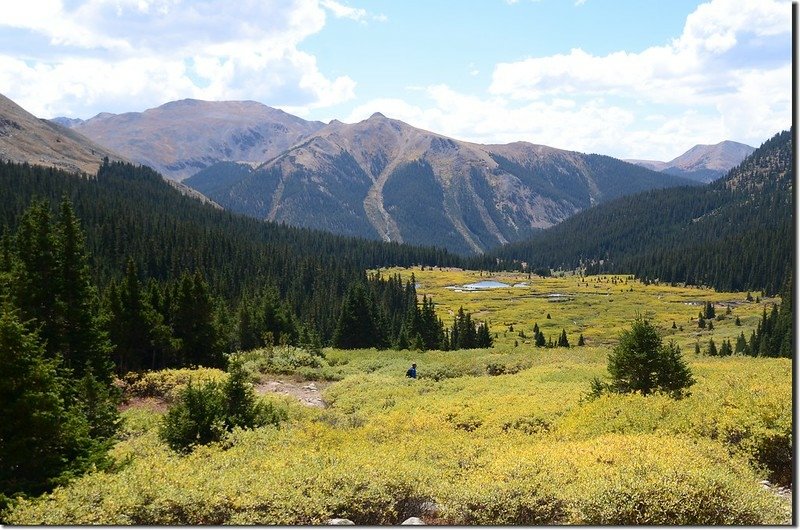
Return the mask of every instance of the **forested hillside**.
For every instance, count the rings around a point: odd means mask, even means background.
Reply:
[[[185,288],[206,289],[217,305],[221,304],[233,313],[257,305],[263,314],[265,304],[286,312],[294,323],[290,337],[298,340],[300,323],[313,330],[324,343],[331,340],[346,293],[354,282],[366,283],[366,269],[392,265],[459,265],[459,259],[443,250],[390,243],[372,242],[254,220],[221,211],[180,194],[149,168],[120,163],[104,163],[96,178],[82,179],[68,173],[42,167],[5,163],[0,165],[0,186],[4,191],[0,200],[0,222],[14,232],[25,210],[36,197],[53,207],[65,197],[71,201],[84,229],[93,281],[106,292],[110,289],[134,289],[133,282],[158,283],[162,288],[150,291],[150,305],[159,306],[158,299],[166,297],[169,303],[161,301],[163,318],[169,322],[171,303],[175,301],[182,282],[188,282]],[[236,346],[238,338],[225,338],[230,346]],[[234,329],[237,324],[233,318],[227,327]],[[279,340],[277,328],[273,339]],[[396,337],[386,339],[392,344]]]
[[[525,264],[532,269],[544,267],[569,269],[584,266],[588,272],[629,272],[643,278],[708,285],[723,290],[762,289],[769,293],[778,293],[792,265],[793,243],[792,220],[792,132],[784,131],[766,142],[725,177],[705,187],[684,187],[651,191],[619,199],[587,210],[550,229],[537,234],[527,241],[498,248],[472,261],[472,268],[519,268]]]

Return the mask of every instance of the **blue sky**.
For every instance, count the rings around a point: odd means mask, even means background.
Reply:
[[[484,143],[523,141],[626,158],[669,160],[698,143],[716,143],[727,138],[756,146],[791,123],[791,3],[786,0],[391,0],[62,0],[28,0],[5,6],[0,22],[0,91],[40,117],[66,116],[88,118],[100,112],[142,111],[176,99],[255,100],[313,120],[356,122],[376,112],[459,139]]]

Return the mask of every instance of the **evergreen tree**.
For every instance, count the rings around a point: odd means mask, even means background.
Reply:
[[[720,348],[718,352],[719,356],[728,356],[732,355],[733,352],[732,347],[730,341],[726,340],[723,340],[723,341]]]
[[[646,395],[656,392],[662,391],[679,398],[695,382],[688,366],[681,356],[679,348],[673,341],[664,346],[657,331],[648,321],[638,318],[630,330],[623,331],[618,344],[613,350],[608,359],[608,369],[612,381],[604,387],[609,390],[620,393],[636,392]],[[604,385],[597,380],[593,384],[593,391],[601,391]]]
[[[241,350],[251,350],[263,345],[258,329],[254,320],[253,310],[251,306],[246,300],[241,300],[239,307],[237,328],[238,334],[238,345]]]
[[[481,348],[490,348],[493,344],[493,340],[489,332],[489,328],[488,323],[484,321],[478,326],[477,333],[477,342],[476,347]]]
[[[543,347],[547,344],[546,343],[545,337],[542,331],[539,331],[535,338],[535,346],[538,347]]]
[[[111,382],[114,367],[111,357],[111,346],[100,322],[97,294],[91,283],[87,256],[83,235],[77,218],[70,202],[65,198],[62,202],[56,232],[58,259],[58,293],[60,316],[59,351],[67,368],[71,369],[77,378],[83,377],[86,368],[90,369],[92,377],[107,385]]]
[[[179,356],[178,347],[171,338],[171,330],[164,324],[162,316],[149,305],[142,289],[136,266],[132,260],[128,260],[125,277],[120,286],[112,281],[106,293],[106,309],[109,315],[108,324],[109,335],[113,345],[112,354],[119,374],[146,369],[158,369],[168,366],[174,367],[186,365],[185,360]]]
[[[62,328],[62,302],[57,298],[61,288],[59,281],[59,270],[56,247],[56,240],[51,221],[50,209],[42,202],[36,201],[24,213],[16,234],[15,242],[16,256],[16,269],[13,273],[13,295],[15,304],[20,310],[23,321],[34,320],[38,328],[38,335],[43,344],[48,355],[54,358],[59,351]]]
[[[747,342],[742,331],[737,339],[734,351],[737,354],[744,354],[747,349]]]
[[[200,272],[196,271],[194,275],[184,274],[180,281],[180,285],[175,302],[175,311],[173,319],[173,335],[180,340],[179,357],[189,364],[211,367],[220,367],[224,365],[221,334],[216,321],[213,301],[208,286]]]
[[[577,345],[580,346],[584,346],[585,344],[585,340],[583,335],[581,334],[580,333]]]
[[[716,316],[715,309],[712,303],[710,302],[706,302],[704,310],[704,317],[707,319],[711,319],[715,317]]]
[[[707,355],[712,356],[716,356],[718,355],[718,351],[712,337],[709,341],[707,352]]]
[[[371,302],[368,297],[364,285],[356,281],[349,289],[343,303],[339,319],[334,334],[333,342],[335,347],[345,349],[367,348],[375,346],[382,342],[371,307]]]
[[[570,347],[566,332],[562,327],[562,332],[560,336],[559,337],[557,344],[558,347],[564,347],[568,348]]]
[[[20,494],[38,495],[58,484],[60,477],[80,472],[91,463],[94,453],[87,420],[67,403],[64,396],[70,394],[59,372],[58,359],[47,355],[36,333],[25,329],[16,313],[5,305],[0,312],[0,423],[0,509],[10,497]]]

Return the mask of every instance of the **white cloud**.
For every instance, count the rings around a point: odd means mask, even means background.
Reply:
[[[0,91],[39,116],[50,117],[59,114],[87,117],[98,107],[114,112],[136,110],[184,97],[211,99],[257,99],[274,105],[292,107],[300,113],[353,99],[355,82],[345,75],[330,79],[321,72],[314,56],[299,50],[300,42],[324,28],[327,9],[336,16],[363,17],[367,12],[326,0],[278,0],[228,2],[224,0],[89,0],[72,9],[59,0],[32,0],[27,2],[15,2],[0,19],[0,30],[5,26],[28,31],[31,36],[47,39],[48,46],[29,47],[24,61],[0,50]],[[139,108],[130,108],[133,100]]]
[[[337,18],[348,18],[357,21],[363,21],[367,16],[367,11],[362,8],[355,8],[347,6],[333,0],[322,0],[321,5],[332,12]]]
[[[635,54],[621,51],[598,57],[576,48],[567,53],[496,65],[487,96],[464,95],[446,86],[429,86],[426,92],[431,105],[410,108],[395,104],[396,116],[421,127],[462,139],[483,142],[525,140],[578,151],[605,153],[627,158],[671,159],[697,143],[711,143],[731,139],[757,145],[791,124],[791,7],[787,2],[762,0],[738,1],[712,0],[688,16],[682,34],[667,45],[648,48]]]

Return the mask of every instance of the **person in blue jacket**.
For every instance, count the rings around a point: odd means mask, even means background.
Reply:
[[[408,369],[406,373],[406,377],[415,378],[417,377],[416,365],[414,362],[411,367],[411,368]]]

